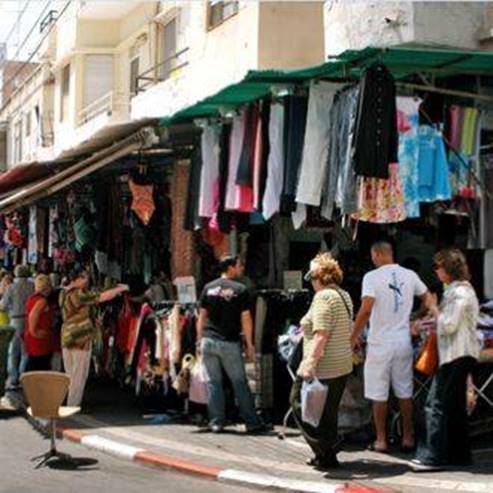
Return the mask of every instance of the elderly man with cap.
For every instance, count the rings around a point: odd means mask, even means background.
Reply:
[[[10,323],[15,329],[15,333],[10,343],[8,357],[8,378],[6,388],[8,390],[15,390],[19,385],[19,380],[20,376],[25,370],[27,362],[27,357],[24,346],[23,340],[26,318],[26,302],[34,291],[34,286],[32,282],[29,278],[30,274],[28,266],[24,265],[17,265],[14,271],[15,278],[13,284],[9,286],[3,297],[0,304],[0,308],[5,310],[8,314],[10,318]]]

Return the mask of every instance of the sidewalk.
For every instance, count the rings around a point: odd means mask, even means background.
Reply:
[[[275,432],[266,436],[247,436],[241,426],[229,428],[227,433],[216,435],[194,425],[173,423],[163,424],[152,424],[164,421],[162,416],[142,416],[132,404],[132,397],[115,388],[95,391],[93,387],[88,393],[87,400],[89,407],[85,413],[77,416],[66,426],[64,437],[124,458],[228,482],[241,483],[257,488],[274,488],[287,491],[326,492],[358,491],[363,492],[397,491],[406,493],[420,491],[424,493],[454,491],[486,493],[493,491],[493,468],[492,447],[487,450],[488,440],[474,453],[475,466],[467,471],[449,471],[440,473],[416,474],[411,472],[407,465],[407,457],[369,452],[361,448],[346,449],[338,455],[343,465],[341,469],[328,474],[315,471],[304,463],[311,455],[309,448],[294,429],[289,429],[285,440],[280,440]]]

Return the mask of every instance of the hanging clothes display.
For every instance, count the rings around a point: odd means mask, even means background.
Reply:
[[[296,203],[318,206],[321,204],[322,186],[321,177],[325,176],[330,137],[332,111],[331,110],[334,97],[341,85],[323,82],[312,82],[309,90],[308,107],[306,121],[306,129],[304,138],[303,151],[296,197]]]
[[[477,152],[479,139],[481,114],[479,108],[469,107],[464,107],[456,105],[451,105],[449,109],[448,118],[448,140],[452,148],[469,156],[474,156]]]
[[[233,119],[231,135],[230,136],[230,149],[228,169],[228,179],[226,187],[225,210],[238,210],[239,194],[239,188],[236,182],[243,147],[243,143],[245,135],[245,126],[246,110],[242,109]]]
[[[416,218],[420,216],[420,209],[418,192],[419,180],[418,164],[419,156],[419,145],[417,135],[419,123],[419,108],[421,103],[421,99],[410,97],[397,97],[397,109],[399,140],[399,149],[398,153],[399,169],[406,210],[406,214],[408,218]]]
[[[354,157],[356,174],[361,176],[387,179],[389,175],[388,164],[398,162],[398,143],[395,81],[388,69],[382,63],[377,63],[367,68],[360,82],[360,93],[354,139],[353,143],[355,151]]]
[[[207,125],[202,131],[201,144],[202,165],[200,183],[199,216],[206,218],[211,218],[217,211],[219,207],[219,159],[220,150],[219,146],[220,128],[218,125]]]
[[[340,170],[335,201],[340,210],[342,215],[354,213],[357,208],[356,179],[354,156],[354,150],[352,146],[354,135],[359,94],[359,86],[348,88],[340,94],[343,121],[341,125],[339,139],[339,154],[341,158]],[[348,113],[344,119],[344,111]]]
[[[445,147],[441,131],[427,125],[421,125],[418,129],[418,143],[419,147],[418,170],[419,175],[418,192],[418,198],[420,202],[432,202],[442,200],[450,200],[451,196],[451,192],[449,179],[448,164]]]
[[[144,225],[148,225],[155,211],[155,206],[153,197],[154,189],[154,185],[152,184],[141,185],[136,183],[133,179],[129,179],[129,186],[133,198],[131,208]]]
[[[356,211],[356,181],[352,148],[351,144],[354,134],[359,88],[352,88],[348,86],[336,94],[330,113],[330,119],[331,125],[328,145],[327,164],[323,185],[322,216],[330,220],[332,216],[336,201],[345,215]]]
[[[473,171],[473,160],[465,153],[450,149],[449,154],[448,163],[451,192],[451,196],[459,196],[469,198],[476,196],[475,186],[473,184],[471,178],[471,174]]]
[[[389,179],[367,178],[361,177],[359,185],[358,208],[358,212],[352,216],[357,220],[367,222],[384,224],[401,222],[406,219],[404,200],[399,176],[398,163],[393,163],[389,165]]]
[[[261,139],[261,145],[257,149],[258,156],[256,158],[254,170],[254,207],[258,212],[262,212],[263,208],[263,199],[266,187],[267,177],[267,163],[270,152],[269,129],[271,105],[270,100],[266,98],[262,101],[259,127],[260,128],[256,138]]]
[[[493,154],[489,154],[481,156],[481,165],[482,165],[485,188],[486,193],[482,196],[484,201],[485,199],[482,225],[481,230],[481,235],[483,246],[484,248],[493,249],[493,220],[491,219],[493,216]]]
[[[225,234],[229,234],[233,225],[234,219],[233,213],[225,211],[226,190],[228,179],[228,169],[231,132],[231,124],[223,124],[221,129],[220,142],[219,169],[219,176],[218,180],[219,186],[219,202],[217,212],[212,218],[209,223],[210,228],[218,232]]]
[[[285,101],[286,115],[284,122],[284,146],[285,150],[284,161],[284,179],[281,200],[281,210],[286,214],[296,211],[296,205],[295,201],[302,155],[305,133],[308,104],[308,98],[304,96],[295,95],[286,97]]]
[[[184,231],[192,231],[199,227],[199,217],[198,210],[200,194],[200,182],[202,163],[201,151],[199,145],[194,145],[194,151],[191,158],[191,167],[189,175],[188,190],[186,203],[186,207],[183,224]]]
[[[37,223],[37,207],[32,205],[29,209],[29,215],[28,238],[28,263],[33,264],[37,264],[38,254],[38,246]]]
[[[280,210],[280,199],[282,191],[284,179],[284,130],[285,109],[283,104],[275,101],[271,106],[269,129],[269,134],[270,150],[267,163],[267,176],[264,196],[262,202],[263,216],[267,221]]]

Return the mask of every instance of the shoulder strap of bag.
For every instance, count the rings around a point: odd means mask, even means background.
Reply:
[[[348,316],[349,319],[352,319],[351,312],[351,311],[344,297],[341,293],[339,289],[335,288],[335,290],[338,294],[342,300],[346,309]]]

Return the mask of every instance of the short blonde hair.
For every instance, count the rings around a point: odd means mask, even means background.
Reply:
[[[52,289],[52,285],[51,280],[47,275],[43,274],[39,274],[34,278],[34,283],[35,291],[39,293],[40,292],[45,289]]]
[[[312,262],[317,265],[312,274],[312,278],[320,281],[320,283],[326,286],[332,284],[341,285],[343,278],[343,272],[337,260],[333,258],[330,253],[323,253],[317,255]]]

